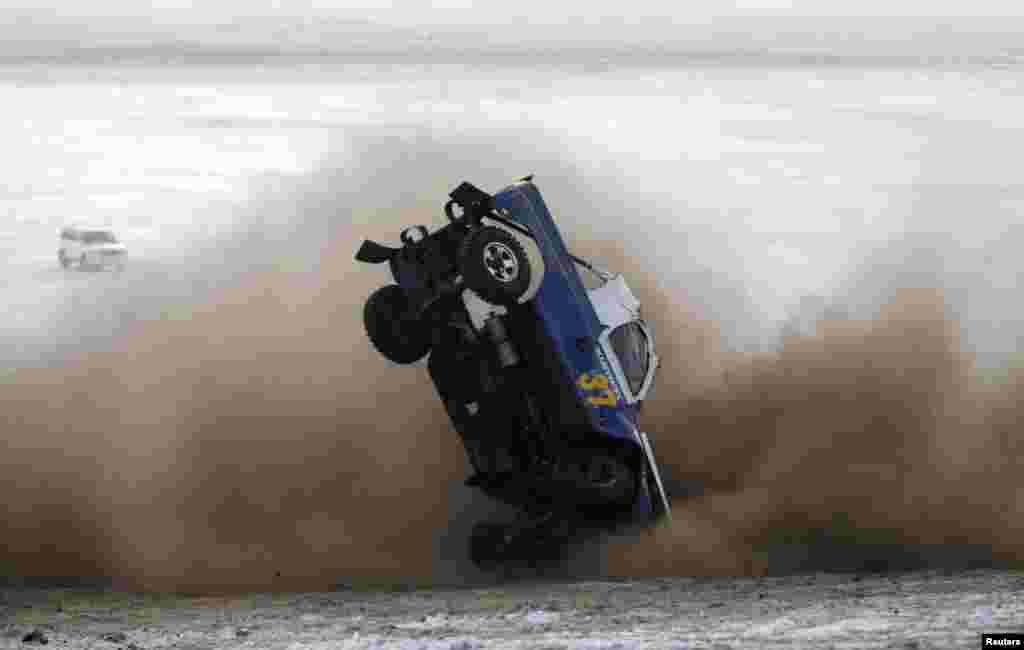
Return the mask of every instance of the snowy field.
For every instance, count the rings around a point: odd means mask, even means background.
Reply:
[[[1020,632],[1022,577],[998,572],[977,571],[948,574],[924,572],[886,575],[814,575],[753,579],[674,579],[553,583],[522,583],[484,589],[439,589],[408,591],[342,591],[307,594],[256,594],[222,598],[197,598],[66,591],[0,591],[0,611],[9,621],[0,625],[0,648],[25,648],[22,640],[35,632],[54,645],[71,649],[103,647],[152,648],[186,647],[249,648],[263,650],[295,648],[437,650],[688,650],[720,648],[952,649],[978,647],[981,633]]]
[[[909,232],[945,247],[925,273],[938,274],[960,302],[977,339],[1002,355],[1017,347],[1012,325],[1022,320],[1018,307],[1020,220],[1024,197],[1016,160],[1024,144],[1024,87],[1017,67],[715,67],[630,69],[542,66],[532,68],[438,65],[329,63],[265,67],[251,66],[11,66],[0,69],[4,155],[0,160],[0,290],[7,310],[0,326],[0,361],[9,366],[57,359],[84,336],[105,336],[128,320],[159,312],[163,300],[195,291],[193,280],[217,267],[254,261],[245,246],[223,248],[242,227],[288,228],[288,214],[261,209],[266,197],[296,186],[325,165],[363,173],[352,139],[367,136],[415,169],[416,138],[451,144],[454,163],[426,168],[413,200],[441,205],[446,191],[465,178],[492,189],[530,172],[542,173],[552,157],[590,188],[594,204],[610,198],[623,207],[620,220],[586,224],[594,231],[644,246],[644,219],[690,231],[690,250],[650,252],[656,256],[682,255],[703,273],[696,289],[730,324],[735,345],[769,346],[779,323],[806,292],[841,297],[854,308],[872,303],[870,253]],[[75,221],[111,224],[130,248],[130,266],[121,276],[61,271],[56,260],[57,229]],[[585,204],[570,197],[564,179],[547,175],[537,180],[570,232],[588,221]],[[458,153],[459,138],[486,139],[505,138],[480,176]],[[203,242],[220,242],[204,250],[208,264],[197,267],[190,258]],[[390,184],[399,203],[410,186],[397,176]],[[332,218],[350,219],[341,197]]]

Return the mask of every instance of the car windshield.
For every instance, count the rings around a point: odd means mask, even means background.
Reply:
[[[573,260],[578,268],[581,280],[585,288],[589,290],[600,287],[606,282],[606,278],[602,277],[601,272],[597,271],[590,262],[575,257]]]
[[[81,242],[88,244],[117,243],[116,239],[112,233],[108,231],[86,231],[81,233]]]
[[[647,338],[638,322],[631,322],[619,326],[610,333],[609,340],[626,376],[631,392],[635,395],[640,392],[648,373],[650,362],[650,352]]]

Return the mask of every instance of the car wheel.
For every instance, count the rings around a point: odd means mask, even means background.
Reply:
[[[593,450],[578,450],[579,455],[569,460],[563,472],[580,489],[580,503],[591,505],[619,505],[624,506],[633,503],[638,485],[636,472],[628,461],[617,453],[595,449]]]
[[[79,258],[79,260],[78,265],[80,269],[87,267],[87,257],[85,253],[82,253]]]
[[[364,323],[369,338],[374,347],[385,357],[394,363],[403,364],[410,364],[420,360],[429,352],[430,346],[429,334],[421,321],[412,314],[412,306],[407,292],[397,285],[390,285],[376,290],[368,299],[364,308]]]
[[[460,247],[458,258],[459,270],[467,287],[489,302],[501,305],[510,305],[515,303],[529,290],[531,270],[529,260],[523,247],[515,237],[505,230],[492,226],[485,226],[469,234]]]
[[[65,254],[63,250],[58,251],[58,259],[62,268],[67,269],[70,265],[70,261]]]
[[[508,550],[507,525],[491,523],[479,523],[473,526],[469,541],[469,557],[474,566],[483,572],[493,572],[501,568],[505,561]]]
[[[590,486],[599,491],[602,496],[602,501],[613,503],[631,503],[636,486],[636,474],[625,460],[614,455],[600,455],[592,458],[586,467],[587,481]]]

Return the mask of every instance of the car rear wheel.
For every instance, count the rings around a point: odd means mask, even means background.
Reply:
[[[632,468],[623,458],[613,454],[597,454],[582,468],[585,474],[585,481],[589,489],[595,492],[603,503],[627,504],[632,502],[636,486],[636,475]]]
[[[63,250],[59,250],[58,253],[58,259],[62,268],[67,269],[70,265],[70,261],[67,257]]]
[[[509,542],[508,535],[508,526],[494,523],[477,523],[472,529],[469,541],[469,557],[474,566],[485,572],[493,572],[499,569],[505,560],[508,553]]]
[[[423,323],[413,314],[412,303],[407,292],[397,285],[390,285],[376,290],[368,299],[364,308],[364,324],[371,343],[384,357],[395,363],[402,364],[410,364],[420,360],[429,352],[430,346],[429,334]]]
[[[524,577],[530,574],[520,574],[519,570],[540,571],[564,565],[569,551],[571,523],[560,519],[556,521],[546,518],[545,520],[524,525],[517,523],[506,524],[480,522],[473,527],[469,541],[469,558],[476,568],[487,573],[499,573],[509,577],[520,575]]]
[[[633,503],[636,495],[637,483],[637,475],[631,463],[619,452],[598,448],[596,449],[577,449],[559,463],[557,470],[562,481],[567,481],[576,490],[579,504],[593,506],[627,506]]]
[[[523,247],[513,235],[498,227],[484,226],[469,234],[462,243],[458,256],[458,267],[466,286],[488,302],[501,305],[510,305],[515,303],[529,290],[531,270],[529,260]]]

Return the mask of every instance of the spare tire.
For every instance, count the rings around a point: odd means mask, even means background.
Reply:
[[[431,342],[429,332],[422,321],[417,317],[408,293],[397,285],[388,285],[373,292],[366,302],[364,309],[364,323],[369,338],[374,348],[390,361],[399,364],[410,364],[420,360],[429,352]]]
[[[470,233],[461,244],[458,255],[458,267],[466,287],[472,290],[485,300],[498,305],[510,305],[515,303],[529,290],[531,271],[529,260],[523,247],[515,237],[505,230],[492,226],[484,226]]]

